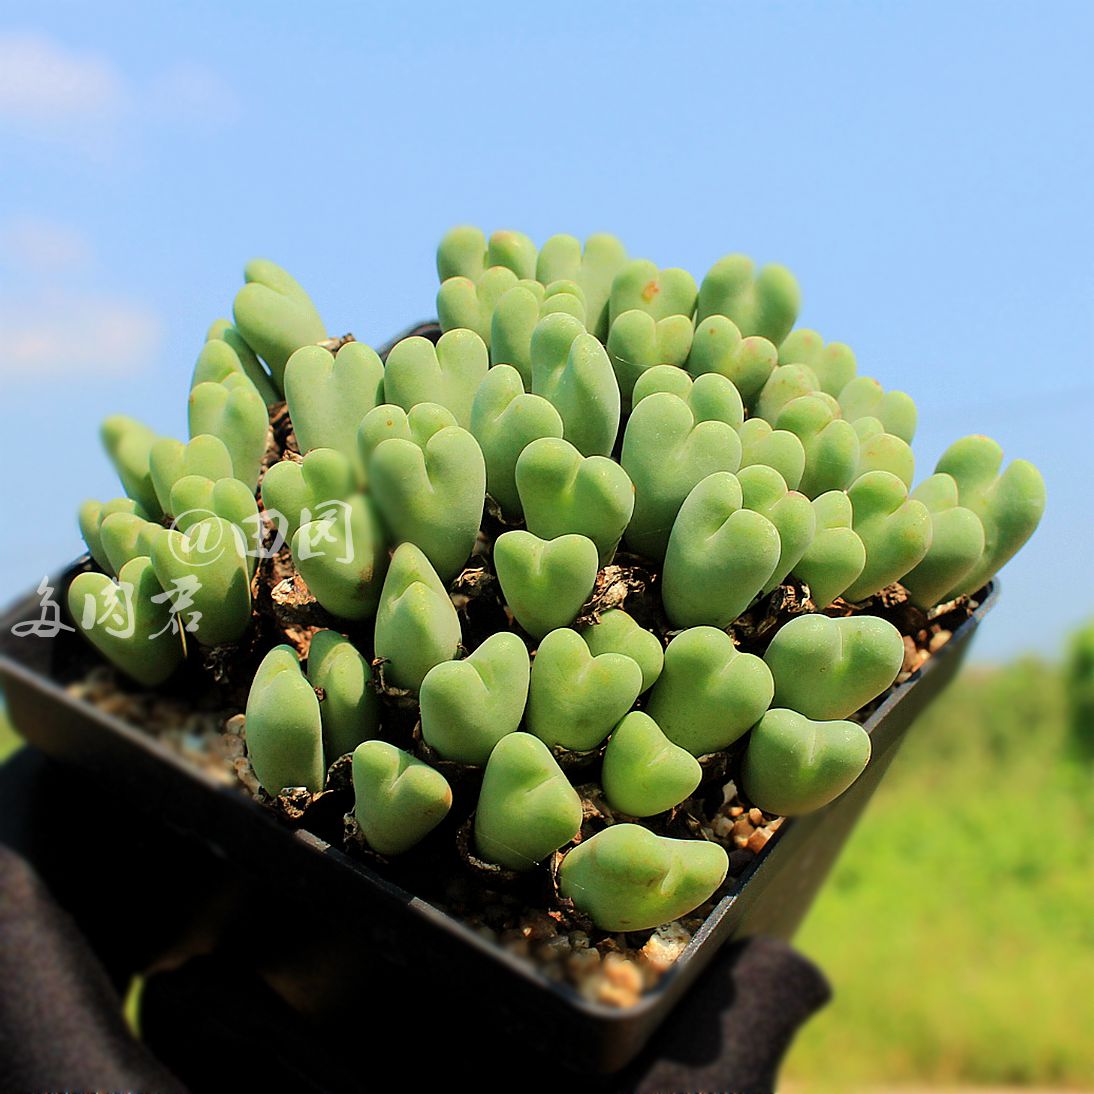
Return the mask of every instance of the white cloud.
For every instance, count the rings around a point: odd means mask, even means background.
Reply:
[[[161,348],[162,328],[158,315],[139,303],[119,296],[87,293],[58,293],[26,300],[6,299],[0,304],[0,375],[8,382],[22,378],[32,382],[44,377],[58,378],[70,375],[126,376],[142,370]]]
[[[58,142],[81,150],[94,159],[111,161],[147,131],[198,127],[207,132],[235,123],[240,114],[240,101],[228,81],[208,65],[183,59],[172,62],[165,59],[155,75],[145,79],[131,78],[106,54],[71,48],[59,41],[39,33],[0,31],[0,123],[34,141]]]
[[[0,226],[0,264],[9,267],[16,273],[60,274],[86,268],[92,257],[91,243],[85,235],[72,227],[40,217],[26,216],[13,218]]]
[[[103,56],[69,49],[45,36],[26,32],[0,32],[0,114],[16,121],[47,124],[92,119],[104,120],[116,117],[125,107],[128,95],[123,78],[114,65]]]

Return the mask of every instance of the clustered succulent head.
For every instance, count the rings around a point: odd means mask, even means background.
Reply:
[[[229,320],[214,322],[193,371],[187,442],[161,437],[129,417],[109,418],[101,434],[127,496],[81,507],[80,526],[95,564],[69,585],[72,617],[101,653],[143,686],[158,686],[195,657],[249,664],[244,736],[254,775],[267,793],[322,791],[333,763],[350,753],[358,835],[378,856],[404,855],[426,840],[463,838],[475,859],[518,874],[553,866],[559,897],[609,931],[657,927],[709,900],[727,876],[727,851],[707,838],[672,838],[665,820],[688,805],[723,753],[745,799],[767,813],[792,816],[820,808],[844,792],[870,761],[870,738],[854,715],[893,685],[905,661],[906,639],[883,608],[898,603],[921,618],[981,589],[1034,532],[1045,503],[1040,474],[983,435],[958,439],[914,490],[915,404],[858,372],[851,348],[798,328],[799,287],[788,270],[728,255],[698,283],[688,272],[632,258],[613,236],[554,236],[540,248],[520,232],[449,231],[437,249],[439,329],[404,338],[385,354],[330,333],[304,288],[271,261],[249,262]],[[278,584],[311,613],[289,625],[271,606]],[[583,804],[592,785],[609,808],[591,828]]]

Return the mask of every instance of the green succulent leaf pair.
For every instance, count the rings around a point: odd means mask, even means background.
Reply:
[[[247,703],[245,729],[248,753],[257,778],[266,791],[275,795],[287,788],[302,787],[313,793],[323,788],[327,767],[341,756],[354,751],[361,742],[375,738],[380,728],[380,710],[377,695],[371,684],[371,666],[346,637],[332,630],[320,630],[312,637],[308,653],[306,677],[293,647],[278,645],[265,656],[256,673]]]

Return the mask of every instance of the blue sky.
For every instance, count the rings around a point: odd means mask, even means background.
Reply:
[[[8,457],[0,563],[11,597],[81,551],[74,513],[81,499],[119,492],[96,440],[99,420],[121,410],[182,437],[188,376],[208,323],[227,313],[246,258],[259,254],[284,264],[310,289],[332,331],[378,342],[433,311],[435,241],[454,222],[523,229],[540,242],[555,231],[618,233],[633,254],[702,274],[721,255],[738,250],[791,267],[803,286],[802,324],[855,347],[861,370],[914,395],[921,411],[916,453],[922,475],[953,438],[982,431],[1043,469],[1050,497],[1041,531],[1004,573],[1004,598],[978,641],[980,657],[1057,648],[1067,628],[1094,613],[1094,445],[1094,137],[1090,123],[1094,7],[1085,4],[935,3],[504,4],[440,5],[287,4],[41,3],[15,17],[14,6],[0,7],[0,375]]]

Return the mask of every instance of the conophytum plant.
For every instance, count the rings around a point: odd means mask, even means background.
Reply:
[[[714,896],[728,873],[725,847],[668,823],[694,809],[707,772],[731,770],[746,803],[783,817],[821,809],[849,787],[870,761],[870,740],[858,714],[898,680],[913,633],[939,614],[969,604],[1033,533],[1046,503],[1039,472],[982,435],[958,439],[917,482],[914,402],[863,374],[849,345],[796,326],[801,292],[789,270],[729,254],[701,278],[630,255],[613,236],[553,236],[540,247],[520,232],[454,228],[437,248],[439,330],[416,332],[381,354],[351,336],[333,337],[306,289],[272,261],[250,261],[230,314],[212,324],[192,372],[185,440],[162,436],[127,416],[109,418],[101,432],[124,496],[83,504],[78,519],[91,559],[67,590],[71,618],[93,646],[137,687],[154,688],[211,665],[247,665],[244,735],[249,763],[267,801],[288,791],[321,794],[341,760],[353,787],[356,840],[385,860],[460,834],[468,856],[510,876],[555,869],[558,899],[606,931],[644,930],[683,916]],[[608,812],[590,828],[584,803],[593,792]]]

